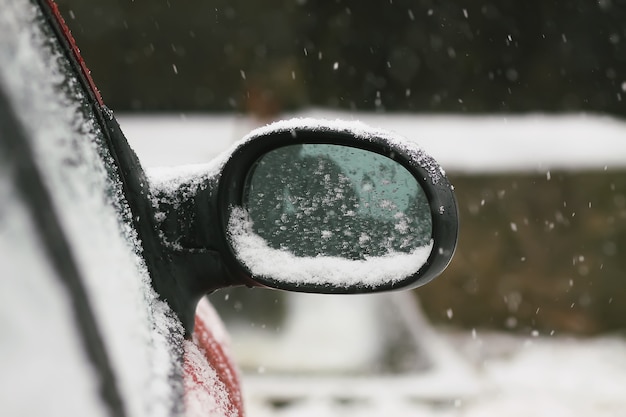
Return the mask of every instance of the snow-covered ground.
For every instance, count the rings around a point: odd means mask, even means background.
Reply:
[[[258,328],[232,328],[234,352],[241,365],[253,370],[243,376],[249,416],[484,416],[626,416],[626,339],[619,335],[585,339],[537,334],[517,336],[498,333],[434,329],[427,322],[409,321],[409,334],[433,366],[427,371],[396,375],[355,375],[354,369],[374,359],[381,336],[380,326],[376,327],[376,302],[368,301],[371,296],[339,297],[312,295],[297,295],[291,298],[289,320],[279,332],[260,332]],[[548,116],[543,115],[478,117],[357,114],[311,111],[295,116],[355,119],[396,132],[418,143],[436,158],[447,171],[475,173],[483,172],[573,170],[589,169],[606,170],[626,168],[626,123],[607,117],[584,115]],[[223,151],[255,125],[251,120],[235,116],[122,116],[118,120],[145,167],[204,163]],[[409,314],[416,305],[405,305],[404,312]],[[393,304],[402,305],[401,296]]]
[[[487,334],[445,333],[441,336],[461,352],[473,369],[473,374],[457,374],[450,369],[444,372],[422,375],[351,378],[347,377],[325,378],[313,376],[283,377],[267,377],[259,376],[244,378],[244,387],[248,392],[250,416],[265,416],[413,416],[520,417],[535,416],[558,417],[587,416],[623,416],[626,412],[626,344],[623,338],[611,337],[582,340],[563,338],[522,338],[493,333]],[[267,398],[274,398],[274,403],[268,403]],[[282,408],[275,408],[276,403],[283,404]],[[281,390],[285,393],[282,397],[276,393]],[[443,395],[448,390],[450,395]]]

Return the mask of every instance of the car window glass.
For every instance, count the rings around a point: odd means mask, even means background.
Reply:
[[[70,246],[71,258],[87,293],[86,298],[73,301],[87,304],[95,316],[95,323],[83,330],[101,334],[107,356],[123,402],[129,415],[149,415],[151,410],[171,410],[178,395],[173,387],[166,383],[176,364],[170,360],[170,346],[165,335],[176,338],[177,324],[168,317],[167,307],[156,299],[129,219],[130,213],[116,176],[117,169],[87,98],[40,11],[26,2],[12,2],[0,16],[2,66],[0,70],[0,83],[10,105],[2,112],[13,113],[26,138],[24,144],[32,153],[34,165],[50,198],[51,206],[29,207],[35,210],[45,210],[62,228],[62,237]],[[62,363],[73,353],[71,334],[67,350],[59,349],[51,353]],[[54,310],[59,303],[52,301],[30,306],[34,309],[51,308],[50,316],[60,318],[62,313]],[[16,381],[8,382],[21,396],[34,391],[25,379],[16,386]],[[40,378],[47,381],[54,380],[59,374],[51,375],[53,368],[41,368]],[[23,239],[38,241],[38,236],[46,231],[30,229],[24,231],[32,235]],[[21,259],[2,256],[4,269],[8,258],[10,272],[15,273],[14,263]],[[68,375],[67,384],[82,385],[82,377]],[[60,327],[54,338],[62,337],[69,330]],[[15,195],[9,194],[9,199],[0,204],[12,206]],[[163,336],[162,340],[153,338],[152,329]],[[59,296],[58,290],[50,290],[49,297]],[[39,415],[47,407],[46,402],[41,402]],[[30,363],[30,358],[22,355],[21,363]],[[164,382],[162,387],[153,386],[154,380]],[[53,347],[44,338],[39,345]],[[21,291],[21,286],[10,287],[11,291]],[[19,188],[19,192],[32,193],[32,190]],[[66,299],[60,298],[59,302],[72,304]],[[89,375],[97,382],[99,375]],[[33,259],[33,269],[38,265]],[[84,392],[78,386],[76,392]]]

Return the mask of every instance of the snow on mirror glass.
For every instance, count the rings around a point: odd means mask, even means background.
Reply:
[[[420,185],[410,172],[397,162],[380,154],[346,146],[327,144],[303,144],[285,146],[269,152],[259,159],[248,176],[244,192],[244,208],[234,208],[230,216],[229,232],[236,254],[253,274],[267,277],[294,284],[325,285],[347,287],[355,285],[370,287],[402,280],[416,272],[427,260],[432,248],[432,221],[428,201]]]

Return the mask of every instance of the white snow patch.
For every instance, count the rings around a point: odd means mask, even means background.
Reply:
[[[230,337],[221,319],[216,311],[205,296],[199,302],[196,309],[196,316],[201,318],[202,320],[211,331],[212,335],[219,344],[227,351],[231,343]]]
[[[285,282],[300,285],[306,284],[323,285],[331,285],[337,287],[347,287],[357,285],[372,287],[400,281],[419,270],[427,260],[432,250],[433,241],[408,253],[393,252],[381,257],[370,257],[363,260],[351,260],[339,257],[322,256],[312,257],[298,257],[286,251],[271,248],[264,239],[254,233],[251,221],[243,208],[234,207],[231,212],[228,229],[231,242],[238,256],[254,275],[269,277]]]
[[[174,194],[183,184],[192,186],[192,190],[199,188],[205,183],[207,179],[214,177],[220,172],[217,167],[218,163],[208,163],[206,164],[194,164],[177,167],[161,167],[151,168],[146,171],[147,176],[151,180],[151,184],[157,184],[159,190],[167,194]]]
[[[176,207],[181,203],[186,200],[193,197],[197,192],[207,186],[211,181],[219,175],[221,166],[222,166],[226,158],[215,158],[212,162],[204,164],[185,165],[177,167],[160,167],[150,168],[145,170],[150,185],[153,202],[154,207],[158,210],[161,202],[166,202]],[[164,214],[157,211],[157,221],[164,220]],[[155,195],[159,196],[157,199]]]
[[[194,342],[189,340],[184,340],[185,358],[185,415],[188,417],[237,417],[236,410],[231,411],[230,401],[226,387],[219,377],[216,371],[209,363],[203,350]]]
[[[358,120],[305,117],[296,117],[278,121],[253,130],[239,142],[243,144],[260,136],[270,134],[274,132],[291,132],[295,139],[298,129],[305,129],[315,131],[329,131],[347,133],[363,141],[372,141],[378,139],[388,143],[390,147],[400,149],[408,155],[428,172],[432,182],[436,184],[442,176],[442,169],[433,158],[428,155],[416,142],[410,141],[393,131],[369,125]]]

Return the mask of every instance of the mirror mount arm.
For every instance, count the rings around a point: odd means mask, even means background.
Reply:
[[[163,250],[163,256],[168,266],[170,279],[161,282],[160,293],[178,315],[182,322],[187,334],[191,334],[194,326],[195,308],[202,297],[220,289],[244,285],[253,286],[259,284],[235,273],[223,262],[220,252],[215,246],[217,209],[213,203],[214,183],[212,179],[206,180],[202,187],[193,187],[188,183],[180,183],[173,191],[160,182],[158,178],[150,178],[151,198],[155,220],[155,236]],[[191,179],[192,183],[202,179],[201,175]]]
[[[202,297],[219,289],[229,287],[233,285],[218,252],[209,250],[203,251],[174,251],[169,253],[172,275],[176,278],[169,283],[172,287],[168,293],[174,295],[173,299],[167,300],[178,314],[185,329],[190,333],[194,325],[196,306]]]

